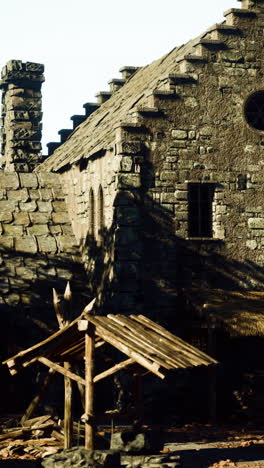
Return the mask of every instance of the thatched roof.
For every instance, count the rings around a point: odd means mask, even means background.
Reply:
[[[231,336],[264,336],[264,292],[248,291],[227,291],[219,289],[193,289],[184,289],[184,296],[188,298],[188,302],[198,313],[200,317],[206,319],[209,323],[213,323],[224,328]]]

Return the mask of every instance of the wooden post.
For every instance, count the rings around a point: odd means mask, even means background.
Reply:
[[[140,374],[136,373],[133,376],[134,397],[135,405],[135,417],[133,422],[133,426],[135,430],[139,430],[141,428],[143,419],[143,403],[142,382],[142,377]]]
[[[72,447],[73,435],[73,429],[72,406],[72,380],[68,377],[64,377],[64,447],[65,449],[70,448]],[[69,362],[64,362],[64,368],[71,371],[71,367]]]
[[[212,424],[216,421],[217,405],[217,397],[216,393],[217,387],[216,374],[217,370],[215,365],[208,366],[209,380],[209,420]],[[215,344],[216,337],[215,333],[216,323],[212,318],[208,324],[208,353],[211,357],[215,357],[215,353],[216,351],[215,347],[216,343]]]
[[[73,383],[70,378],[65,376],[64,379],[64,448],[66,449],[72,447],[73,437],[73,424],[72,405]],[[70,284],[68,281],[64,293],[64,306],[62,311],[63,321],[65,325],[69,324],[71,320],[72,293],[70,288]],[[71,364],[68,362],[64,362],[64,368],[67,370],[71,370]]]
[[[70,378],[65,376],[64,379],[64,448],[66,449],[71,448],[73,439],[73,430],[72,407],[72,390],[73,384]],[[62,307],[57,291],[53,288],[53,303],[57,318],[60,329],[69,324],[71,319],[71,309],[72,295],[69,282],[68,281],[64,294],[64,308]],[[64,368],[67,370],[71,370],[71,364],[68,362],[64,362]]]
[[[85,378],[86,382],[85,393],[85,448],[89,450],[94,450],[94,437],[95,433],[94,416],[94,384],[93,380],[94,374],[94,326],[90,322],[88,325],[88,329],[85,336]]]

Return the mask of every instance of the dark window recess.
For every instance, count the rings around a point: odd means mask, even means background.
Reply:
[[[264,130],[264,91],[258,91],[250,96],[247,100],[245,104],[244,110],[245,118],[248,124],[252,127],[258,130]]]
[[[238,190],[246,190],[247,188],[247,175],[244,175],[240,174],[239,176],[238,174],[237,181],[237,186]]]
[[[189,224],[188,222],[189,231],[188,233],[189,237],[207,237],[211,238],[213,234],[212,227],[212,205],[214,193],[214,186],[211,184],[199,184],[194,183],[189,185],[188,198],[188,212]]]

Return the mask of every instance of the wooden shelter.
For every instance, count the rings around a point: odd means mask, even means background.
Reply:
[[[94,442],[94,384],[120,370],[133,365],[138,365],[146,372],[150,372],[161,379],[165,378],[167,372],[174,369],[217,364],[216,360],[172,334],[164,328],[143,315],[133,315],[127,316],[110,314],[106,316],[93,315],[92,311],[95,300],[90,303],[79,317],[67,324],[63,320],[56,296],[54,303],[61,329],[46,339],[8,359],[4,362],[12,375],[35,362],[40,362],[52,370],[61,373],[65,378],[65,415],[64,420],[65,442],[65,448],[70,447],[72,442],[71,420],[72,392],[72,381],[85,388],[85,447],[93,450]],[[100,374],[94,375],[95,352],[108,343],[125,355],[126,359],[112,366]],[[85,363],[85,379],[75,372],[75,363],[84,359]]]

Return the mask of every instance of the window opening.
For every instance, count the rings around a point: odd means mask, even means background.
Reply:
[[[89,223],[89,227],[88,231],[91,236],[94,237],[95,233],[95,211],[94,194],[93,189],[90,189],[89,196],[89,217],[88,221]]]
[[[244,111],[245,118],[248,124],[252,127],[258,130],[264,130],[264,91],[260,91],[256,92],[250,96],[247,100],[245,104]]]
[[[98,237],[100,237],[102,236],[102,232],[104,225],[104,201],[103,190],[101,186],[101,184],[98,191],[98,209],[97,213],[98,219],[97,218],[98,232]]]
[[[209,238],[213,236],[212,221],[212,207],[214,191],[214,186],[211,184],[206,184],[192,183],[189,184],[188,199],[188,208],[189,224],[188,222],[189,231],[188,233],[189,237],[209,237]]]

